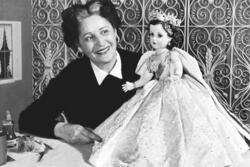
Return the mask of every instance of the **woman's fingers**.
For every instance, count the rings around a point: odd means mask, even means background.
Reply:
[[[80,125],[74,124],[65,124],[61,133],[60,137],[66,141],[70,142],[71,143],[86,143],[84,144],[93,143],[95,141],[101,142],[102,140],[102,138],[93,132],[93,130],[89,128],[86,128]]]
[[[101,142],[102,141],[101,137],[100,137],[96,134],[89,128],[81,127],[83,126],[78,126],[77,128],[76,126],[74,133],[72,137],[72,142],[75,143],[93,143],[95,141]]]
[[[88,136],[92,139],[99,142],[102,142],[102,138],[100,136],[93,132],[93,129],[86,127],[85,128],[87,131]]]

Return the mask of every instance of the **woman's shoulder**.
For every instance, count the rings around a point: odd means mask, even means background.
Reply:
[[[118,52],[120,56],[122,61],[127,62],[133,63],[134,61],[137,65],[137,63],[139,60],[142,54],[134,51],[130,51],[122,49],[118,48],[120,49],[117,49],[117,53]]]
[[[134,51],[131,51],[118,48],[117,50],[121,57],[122,56],[129,56],[132,57],[130,56],[136,57],[140,57],[142,54],[138,52]]]
[[[73,75],[77,76],[77,74],[82,73],[84,74],[89,72],[88,70],[90,66],[90,63],[88,58],[86,57],[88,56],[82,56],[84,57],[80,57],[73,60],[67,64],[65,66],[59,73],[61,76],[67,77],[65,76],[72,77],[73,77]]]

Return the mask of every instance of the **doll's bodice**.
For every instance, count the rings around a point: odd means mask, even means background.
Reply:
[[[170,52],[169,50],[165,50],[163,54],[162,52],[160,56],[155,53],[148,59],[148,70],[154,74],[155,79],[159,80],[160,79],[168,78],[170,75]]]

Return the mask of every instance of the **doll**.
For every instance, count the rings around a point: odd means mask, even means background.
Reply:
[[[165,13],[159,10],[153,10],[149,16],[149,21],[150,40],[153,50],[145,53],[141,58],[136,69],[136,73],[140,75],[140,79],[134,82],[126,82],[122,87],[125,92],[138,89],[137,93],[125,103],[111,116],[95,129],[95,132],[103,138],[103,142],[94,145],[92,154],[90,158],[90,163],[97,167],[188,167],[217,167],[232,166],[236,165],[242,161],[242,154],[248,150],[249,148],[242,136],[249,138],[248,132],[236,122],[232,115],[220,104],[209,87],[203,79],[197,61],[186,52],[176,47],[179,41],[177,28],[181,21],[173,15]],[[155,83],[147,86],[151,82]]]

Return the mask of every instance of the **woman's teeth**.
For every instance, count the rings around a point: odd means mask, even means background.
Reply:
[[[101,49],[96,52],[98,54],[105,54],[109,49],[109,47],[107,47],[102,49]]]

